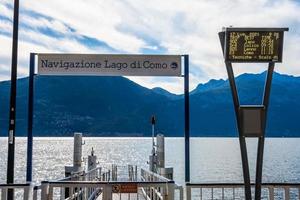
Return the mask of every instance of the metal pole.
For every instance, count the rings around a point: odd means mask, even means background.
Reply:
[[[268,68],[267,77],[264,90],[263,104],[267,110],[267,108],[268,108],[270,96],[271,88],[273,73],[275,65],[275,63],[274,62],[270,62]]]
[[[34,75],[35,59],[35,55],[34,53],[30,53],[30,64],[29,79],[29,83],[28,102],[28,112],[27,137],[27,167],[26,180],[27,182],[31,182],[32,180],[32,164],[33,144],[33,109],[34,89]]]
[[[275,64],[276,63],[273,62],[269,63],[266,81],[264,90],[264,94],[263,101],[264,109],[262,121],[262,132],[263,130],[262,136],[258,138],[257,160],[256,165],[256,177],[255,196],[255,200],[260,200],[261,198],[261,190],[262,178],[263,158],[264,148],[265,136],[265,132],[267,120],[267,111],[268,109],[270,96],[272,79]]]
[[[15,146],[15,125],[16,117],[15,113],[16,107],[16,94],[17,72],[17,68],[18,46],[18,34],[19,12],[19,0],[15,0],[14,3],[14,12],[13,31],[12,52],[11,78],[10,100],[9,120],[8,141],[8,149],[7,170],[7,183],[13,183],[14,181],[14,168]],[[8,192],[8,199],[10,200],[14,198],[14,194],[12,189],[11,188]]]
[[[189,95],[189,55],[184,55],[184,99],[185,105],[184,109],[185,115],[185,182],[189,182],[190,180],[190,114]]]
[[[243,173],[245,188],[245,194],[246,200],[250,200],[251,198],[251,190],[250,177],[249,166],[248,162],[247,149],[245,137],[241,134],[242,132],[241,125],[240,114],[239,110],[240,106],[237,89],[236,87],[234,75],[232,67],[232,64],[228,62],[225,62],[228,75],[228,79],[230,84],[233,100],[235,111],[238,128],[239,134],[239,139],[241,154],[242,161]]]
[[[156,154],[155,153],[155,143],[154,139],[155,135],[155,122],[156,124],[155,116],[152,116],[151,120],[152,128],[152,155]]]
[[[155,124],[156,122],[154,114],[151,118],[152,134],[152,146],[151,155],[149,157],[149,170],[153,172],[158,172],[156,171],[157,169],[156,162],[157,162],[156,158],[155,143],[154,139],[155,131]]]

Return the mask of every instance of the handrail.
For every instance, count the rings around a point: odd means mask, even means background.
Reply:
[[[141,189],[147,188],[153,190],[155,194],[159,199],[164,200],[173,200],[175,186],[174,181],[165,182],[163,181],[157,181],[149,182],[139,181],[135,182],[129,181],[106,181],[108,182],[102,181],[42,181],[42,198],[46,198],[53,199],[53,188],[72,188],[72,192],[70,194],[70,199],[84,195],[84,191],[91,189],[101,191],[104,196],[103,199],[109,196],[112,196],[113,192],[112,188],[117,185],[130,185],[135,184],[137,188],[143,188]],[[74,188],[80,188],[78,191],[74,192]]]
[[[33,184],[29,183],[18,183],[14,184],[0,184],[0,188],[9,188],[9,189],[13,187],[16,188],[20,188],[28,186],[31,186]]]
[[[179,199],[182,200],[183,200],[183,188],[182,186],[178,186],[174,181],[155,173],[148,170],[142,168],[141,171],[141,175],[142,181],[147,182],[152,180],[165,182],[168,186],[169,187],[165,188],[167,190],[157,190],[157,188],[153,187],[147,189],[143,188],[142,187],[142,192],[144,196],[147,200],[152,199],[171,199],[173,200],[175,196],[175,190],[178,190],[179,192]],[[168,194],[166,197],[165,194]]]
[[[9,189],[23,189],[24,193],[23,194],[23,199],[25,200],[32,199],[33,195],[33,189],[34,187],[32,183],[18,183],[14,184],[0,184],[0,190],[1,194],[0,199],[7,199],[7,194]]]
[[[206,190],[206,196],[208,196],[213,199],[214,196],[218,196],[218,199],[233,199],[238,196],[239,197],[243,197],[243,194],[236,194],[235,189],[241,188],[241,189],[245,188],[243,183],[186,183],[186,194],[187,200],[191,200],[193,199],[192,194],[192,189],[199,191],[196,196],[197,196],[197,199],[202,199],[204,195],[202,190]],[[270,200],[274,200],[276,196],[275,191],[275,190],[280,189],[284,190],[283,191],[283,195],[285,200],[291,200],[295,198],[295,195],[300,197],[300,183],[262,183],[262,188],[266,189],[263,195],[268,196]],[[231,193],[227,193],[224,191],[229,189],[233,190],[232,191]],[[294,189],[298,190],[297,194],[296,195],[296,191],[291,192],[292,190],[290,189]],[[221,188],[221,194],[216,192],[219,188],[219,191]],[[253,187],[256,185],[252,182],[251,187]]]
[[[143,173],[147,173],[147,174],[159,179],[166,182],[173,181],[160,175],[150,171],[146,169],[141,168],[141,173],[143,176]]]
[[[187,186],[244,186],[244,183],[186,183]],[[300,185],[300,183],[262,183],[262,185],[269,186],[269,185],[272,186],[272,185],[277,186],[295,186],[299,187]],[[250,184],[253,186],[256,184],[252,183]]]
[[[161,181],[146,181],[148,182],[142,181],[134,181],[136,182],[128,181],[43,181],[42,184],[44,184],[46,183],[50,185],[90,185],[94,187],[97,186],[107,185],[122,184],[131,184],[133,183],[139,185],[137,186],[150,185],[150,184],[157,185],[164,185],[167,183],[174,184],[175,182],[171,180],[167,182]]]

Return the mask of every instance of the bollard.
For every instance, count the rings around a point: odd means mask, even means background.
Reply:
[[[82,134],[80,133],[74,133],[74,143],[73,160],[73,164],[74,168],[79,168],[81,167],[82,159]]]
[[[164,135],[160,134],[157,134],[156,141],[157,139],[157,168],[164,168],[165,166],[165,152],[164,147],[165,149],[164,140]]]
[[[73,158],[73,166],[65,166],[65,177],[71,177],[73,173],[81,172],[83,171],[82,164],[82,144],[83,146],[82,139],[82,133],[74,133],[74,141]],[[70,189],[71,188],[65,188],[64,192],[65,194],[65,198],[68,198],[72,193]]]

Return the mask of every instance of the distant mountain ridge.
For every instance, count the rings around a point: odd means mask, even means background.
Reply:
[[[147,89],[123,77],[81,77],[35,76],[34,131],[34,136],[70,136],[75,132],[82,132],[87,136],[151,136],[151,130],[149,120],[151,115],[157,115],[157,130],[168,136],[183,136],[184,125],[183,121],[184,105],[183,95],[175,95],[161,88]],[[228,80],[219,80],[211,80],[204,84],[200,84],[190,94],[190,102],[191,136],[237,136],[232,99]],[[300,137],[300,125],[298,121],[300,113],[300,77],[291,76],[274,73],[273,78],[270,106],[270,111],[268,118],[267,136],[286,137]],[[261,104],[266,72],[259,74],[243,74],[237,77],[236,81],[239,93],[239,97],[242,104]],[[27,118],[28,78],[18,79],[17,98],[17,135],[22,136],[26,135]],[[10,81],[0,82],[0,136],[7,136],[9,92]]]
[[[153,91],[158,94],[165,96],[170,99],[173,100],[177,100],[184,97],[182,96],[184,95],[177,95],[170,92],[164,89],[159,87],[154,87],[156,88],[152,88],[152,92]]]

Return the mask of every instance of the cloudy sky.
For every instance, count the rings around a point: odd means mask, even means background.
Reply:
[[[20,0],[19,60],[18,77],[27,76],[28,72],[29,52],[53,52],[85,53],[134,53],[157,54],[190,54],[190,71],[191,89],[213,78],[215,79],[226,78],[226,72],[224,67],[221,49],[217,33],[225,26],[282,27],[289,27],[290,31],[285,36],[285,41],[283,63],[277,65],[276,70],[281,73],[300,76],[300,65],[298,59],[300,59],[300,1],[283,0],[169,0],[89,0]],[[0,80],[8,80],[10,76],[13,8],[13,0],[0,0]],[[176,93],[183,93],[182,78],[144,77],[128,77],[132,80],[149,88],[159,86]],[[256,64],[234,65],[235,74],[247,72],[257,73],[266,69],[266,65]]]

